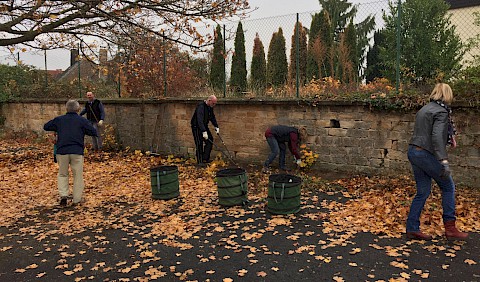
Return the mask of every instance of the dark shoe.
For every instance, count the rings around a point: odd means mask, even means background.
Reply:
[[[467,238],[468,237],[468,233],[460,232],[456,227],[455,220],[451,220],[451,221],[444,222],[445,232],[445,233],[447,240],[463,240]]]
[[[198,163],[196,166],[199,168],[205,168],[207,165],[204,163]]]
[[[66,197],[62,197],[60,201],[60,206],[64,207],[67,206],[67,198]]]
[[[205,160],[202,162],[207,164],[212,162],[212,160]]]
[[[407,232],[407,239],[427,240],[431,240],[434,238],[431,235],[425,234],[419,231],[417,232]]]
[[[270,169],[269,168],[264,166],[262,169],[262,173],[266,174],[270,173]]]

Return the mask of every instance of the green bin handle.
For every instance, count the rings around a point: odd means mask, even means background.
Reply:
[[[282,183],[282,189],[280,197],[281,197],[280,200],[281,203],[283,200],[284,195],[285,183]],[[275,187],[275,182],[271,182],[273,183],[272,186],[274,195],[274,199],[276,203],[280,203],[277,200],[276,196]]]

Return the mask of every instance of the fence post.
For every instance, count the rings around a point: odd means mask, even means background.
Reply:
[[[46,48],[44,48],[44,57],[45,73],[45,92],[48,87],[48,76],[47,59],[47,55]]]
[[[396,31],[397,29],[396,36],[397,53],[396,60],[396,90],[397,94],[399,93],[400,79],[400,67],[401,47],[401,0],[398,0],[397,7],[397,26]]]
[[[296,51],[296,97],[299,98],[299,66],[300,68],[299,61],[299,13],[296,13],[296,24],[295,33],[296,47],[295,45]]]
[[[121,95],[121,64],[119,64],[118,67],[118,96],[120,99]]]
[[[76,60],[77,58],[78,66],[78,85],[79,95],[80,99],[82,97],[81,88],[81,62],[80,58],[81,46],[81,42],[79,42],[79,50]]]
[[[165,39],[165,35],[163,32],[163,67],[164,85],[164,97],[168,96],[167,95],[167,79],[166,62],[166,48]]]
[[[223,43],[224,57],[223,74],[223,96],[225,99],[226,95],[226,53],[227,55],[226,48],[226,27],[227,26],[223,25]]]

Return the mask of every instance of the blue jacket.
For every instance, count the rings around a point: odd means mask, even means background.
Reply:
[[[44,126],[44,130],[57,132],[57,154],[62,155],[71,154],[84,155],[84,135],[94,136],[98,136],[96,129],[91,124],[88,120],[80,116],[76,113],[66,113],[65,115],[59,116],[47,122]]]

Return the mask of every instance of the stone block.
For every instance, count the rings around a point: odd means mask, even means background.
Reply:
[[[339,120],[340,126],[340,128],[349,129],[355,128],[356,126],[356,122],[352,120],[347,120],[341,119],[343,120]]]
[[[343,137],[347,136],[347,130],[342,128],[329,128],[328,131],[328,135],[331,136],[336,136]]]
[[[386,157],[387,158],[391,160],[397,160],[408,161],[408,160],[407,156],[405,152],[402,152],[394,150],[389,150],[389,151]]]
[[[353,128],[348,130],[347,135],[348,137],[359,138],[367,138],[368,136],[368,131],[363,129],[353,129]]]
[[[384,167],[384,159],[375,159],[373,158],[369,160],[369,166],[376,168]]]

